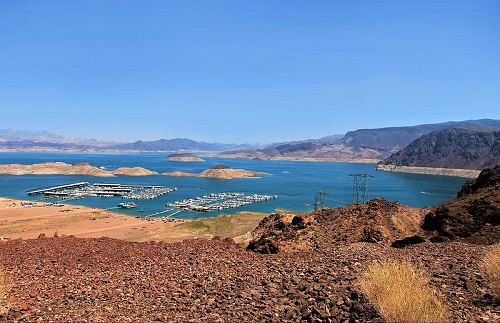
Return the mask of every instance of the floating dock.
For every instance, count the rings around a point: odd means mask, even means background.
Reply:
[[[84,187],[89,185],[89,183],[87,182],[78,182],[76,183],[62,185],[50,187],[40,188],[27,191],[28,196],[29,195],[33,195],[44,194],[51,191],[55,191],[67,189],[79,188]]]
[[[96,183],[90,186],[88,182],[79,182],[70,184],[34,189],[26,192],[29,195],[34,195],[43,194],[48,197],[61,197],[64,199],[76,199],[94,196],[106,197],[119,196],[126,199],[152,199],[176,190],[176,188],[164,188],[163,186],[151,185],[132,185],[111,183]]]

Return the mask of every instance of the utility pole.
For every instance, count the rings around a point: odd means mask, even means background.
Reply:
[[[368,198],[368,184],[367,182],[368,178],[374,178],[374,176],[366,174],[349,174],[354,178],[353,193],[353,198],[352,203],[357,204],[362,203],[360,204],[365,204]]]
[[[325,198],[327,194],[326,192],[317,192],[315,197],[314,200],[314,210],[322,210],[325,204]]]

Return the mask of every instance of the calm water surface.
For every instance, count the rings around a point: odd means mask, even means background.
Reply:
[[[39,199],[43,196],[28,196],[25,192],[31,189],[83,181],[91,183],[108,183],[158,185],[178,188],[175,192],[150,200],[136,200],[143,212],[138,213],[136,209],[125,210],[121,209],[113,210],[128,214],[145,216],[164,210],[166,203],[183,199],[223,192],[239,192],[249,194],[261,194],[278,195],[278,199],[257,203],[240,208],[208,213],[181,212],[175,217],[184,218],[195,218],[213,216],[223,213],[234,213],[245,210],[267,212],[274,212],[276,208],[296,210],[312,210],[316,192],[326,192],[325,204],[330,208],[352,203],[354,179],[349,174],[360,173],[375,176],[367,181],[369,199],[379,197],[400,202],[414,207],[432,206],[455,197],[457,192],[468,179],[456,177],[394,173],[375,171],[375,164],[318,162],[270,161],[212,158],[204,158],[205,162],[182,163],[163,160],[169,153],[90,153],[0,152],[0,164],[18,163],[23,164],[58,161],[74,164],[80,162],[86,162],[94,166],[111,170],[121,167],[132,167],[139,166],[161,173],[170,171],[199,172],[217,164],[222,164],[232,167],[265,172],[270,174],[257,178],[223,180],[188,177],[148,176],[142,177],[118,176],[109,178],[103,177],[60,175],[0,175],[0,196],[30,200]],[[126,201],[118,197],[106,198],[91,197],[69,202],[74,204],[102,208],[115,207],[118,203]]]

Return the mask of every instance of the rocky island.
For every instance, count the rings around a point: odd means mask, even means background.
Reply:
[[[247,170],[241,169],[232,169],[229,167],[224,165],[218,164],[198,174],[183,172],[176,171],[163,173],[162,175],[171,176],[191,176],[207,178],[222,179],[233,179],[240,178],[257,177],[268,173]]]
[[[197,156],[190,153],[180,153],[176,154],[171,154],[164,159],[168,161],[185,162],[201,162],[205,161],[201,158]]]
[[[159,173],[140,167],[124,167],[113,170],[106,170],[103,168],[92,166],[87,163],[81,162],[73,165],[62,162],[48,162],[44,163],[41,163],[29,165],[17,164],[4,164],[0,165],[0,174],[19,175],[33,174],[40,175],[52,175],[56,174],[61,175],[83,175],[105,177],[112,177],[116,175],[139,176],[157,175]]]

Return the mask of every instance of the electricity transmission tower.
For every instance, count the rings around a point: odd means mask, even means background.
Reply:
[[[325,198],[327,194],[326,192],[317,192],[314,199],[314,210],[322,210],[325,204]]]
[[[365,204],[368,198],[368,178],[374,178],[374,176],[366,174],[349,174],[354,178],[353,193],[353,203],[357,204],[362,203],[360,204]]]

